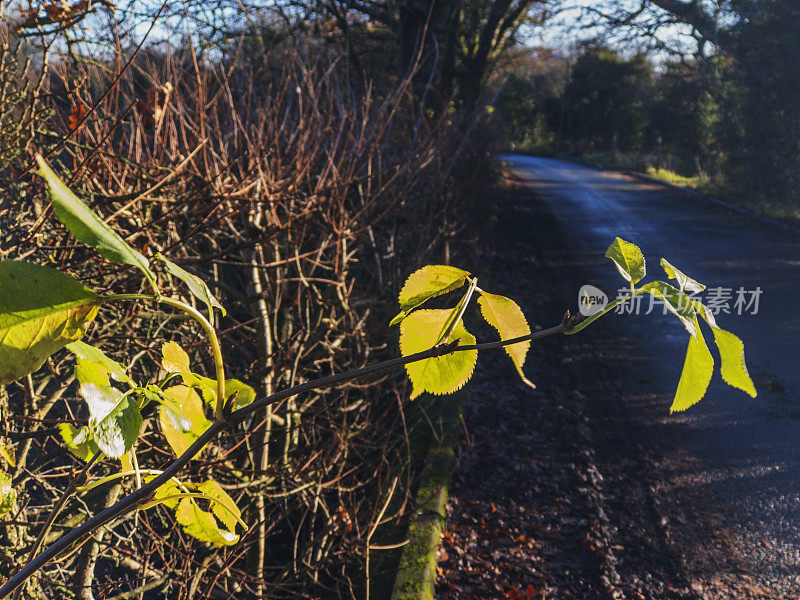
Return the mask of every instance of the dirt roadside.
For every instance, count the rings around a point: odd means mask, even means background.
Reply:
[[[532,391],[517,380],[508,359],[499,352],[482,354],[465,402],[465,436],[451,488],[449,517],[440,552],[437,598],[444,600],[472,598],[550,599],[654,599],[783,598],[753,584],[734,554],[724,525],[717,521],[708,499],[696,488],[680,483],[691,474],[692,460],[670,443],[681,430],[668,420],[668,404],[655,403],[648,391],[647,358],[613,317],[577,336],[543,339],[530,352],[526,371],[539,388]],[[558,323],[566,309],[575,307],[587,257],[569,245],[549,211],[521,182],[509,180],[506,192],[499,197],[482,240],[480,287],[512,297],[523,307],[532,325],[544,328]],[[632,380],[641,386],[641,398],[631,398],[621,412],[616,400]]]

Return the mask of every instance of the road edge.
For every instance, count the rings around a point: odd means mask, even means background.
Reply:
[[[390,600],[433,600],[437,575],[438,551],[447,513],[448,485],[456,463],[456,451],[459,440],[463,392],[458,392],[451,396],[439,399],[442,404],[440,417],[441,435],[438,443],[434,434],[424,462],[423,471],[415,497],[415,504],[417,508],[411,518],[407,535],[408,541],[401,554],[397,573]]]
[[[776,227],[793,236],[800,237],[800,228],[795,227],[772,218],[743,207],[732,204],[708,194],[655,177],[634,171],[614,169],[607,169],[601,166],[591,165],[600,170],[620,172],[637,179],[670,188],[693,198],[700,199],[710,203],[728,211],[736,213],[749,218],[767,226]]]
[[[521,156],[531,156],[543,158],[553,158],[577,164],[600,171],[620,173],[632,178],[671,189],[690,197],[704,201],[726,211],[735,213],[769,227],[776,227],[792,237],[800,238],[800,227],[794,226],[751,210],[722,200],[714,196],[652,176],[633,170],[603,165],[577,157],[565,156],[552,156],[528,154],[521,154]],[[503,162],[503,154],[516,154],[512,152],[500,152],[497,157]]]

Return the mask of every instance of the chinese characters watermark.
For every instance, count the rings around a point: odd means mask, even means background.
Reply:
[[[743,287],[736,289],[719,286],[707,288],[702,292],[686,291],[678,293],[673,287],[664,292],[670,295],[669,301],[674,305],[689,307],[693,301],[702,302],[711,314],[758,315],[760,307],[760,301],[763,291],[760,287],[748,290]],[[643,293],[631,297],[631,289],[627,287],[618,289],[614,309],[615,314],[648,314],[660,312],[666,315],[670,310],[667,302],[661,294]],[[587,317],[602,311],[609,303],[609,297],[597,287],[587,284],[580,289],[578,301],[580,313]]]

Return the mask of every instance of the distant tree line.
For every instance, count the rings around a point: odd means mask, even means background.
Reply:
[[[496,103],[498,120],[510,146],[520,148],[551,148],[580,153],[633,153],[688,175],[701,172],[740,192],[800,207],[800,73],[795,62],[800,54],[800,4],[777,0],[756,2],[744,0],[729,3],[725,28],[716,27],[716,45],[699,44],[696,54],[669,59],[657,65],[645,52],[624,53],[605,43],[584,43],[568,56],[546,49],[515,50],[495,77],[503,86]],[[709,23],[702,26],[711,35]]]

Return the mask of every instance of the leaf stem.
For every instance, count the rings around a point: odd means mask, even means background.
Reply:
[[[224,363],[218,338],[215,329],[207,319],[198,311],[190,305],[178,300],[159,295],[135,294],[117,294],[100,297],[100,301],[141,300],[162,303],[182,311],[190,316],[201,325],[208,337],[209,343],[213,357],[217,383],[217,402],[215,408],[215,417],[217,421],[224,421],[225,387]]]
[[[93,481],[85,485],[74,488],[77,493],[85,493],[99,486],[114,480],[137,474],[135,470],[131,470],[129,471],[123,471],[109,475]],[[143,475],[160,475],[163,471],[156,469],[140,469],[139,473]]]

